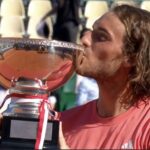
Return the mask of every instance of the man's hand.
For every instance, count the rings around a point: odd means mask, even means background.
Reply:
[[[60,122],[59,129],[59,148],[62,149],[70,149],[66,143],[62,130],[62,122]]]

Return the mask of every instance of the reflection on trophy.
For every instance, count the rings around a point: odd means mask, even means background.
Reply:
[[[71,43],[59,41],[51,40],[28,39],[14,38],[2,38],[0,41],[0,85],[8,88],[8,94],[5,98],[0,108],[0,113],[4,114],[3,115],[2,130],[0,149],[18,149],[16,148],[25,149],[58,149],[58,139],[59,121],[55,120],[57,114],[51,107],[51,105],[48,99],[50,92],[61,86],[71,77],[74,72],[78,55],[83,53],[83,47],[79,45]]]

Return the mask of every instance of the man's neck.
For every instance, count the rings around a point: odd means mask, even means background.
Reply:
[[[126,111],[127,111],[127,107],[126,109],[122,104],[122,98],[124,98],[124,93],[127,92],[128,86],[127,81],[121,82],[118,80],[117,80],[113,82],[112,81],[108,81],[101,83],[100,87],[100,97],[97,104],[97,110],[99,115],[103,117],[109,117],[118,115]]]

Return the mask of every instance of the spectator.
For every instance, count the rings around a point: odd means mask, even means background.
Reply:
[[[53,7],[53,9],[44,16],[41,20],[41,21],[38,26],[38,32],[41,36],[41,34],[46,34],[42,36],[48,37],[46,36],[49,35],[48,27],[47,26],[45,22],[44,24],[44,20],[48,17],[55,14],[56,16],[56,18],[53,30],[53,39],[58,40],[70,42],[76,42],[77,36],[77,35],[79,28],[80,21],[79,14],[80,0],[54,0],[56,1],[52,1]]]

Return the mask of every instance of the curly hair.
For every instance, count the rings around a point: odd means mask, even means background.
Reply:
[[[134,62],[133,68],[131,70],[129,77],[129,83],[132,90],[131,92],[132,98],[130,99],[130,103],[134,103],[140,98],[145,98],[150,97],[150,12],[141,9],[137,7],[126,5],[120,5],[122,6],[117,6],[112,9],[112,11],[120,20],[124,25],[126,29],[126,33],[124,37],[124,43],[123,50],[124,54],[128,56],[132,62]]]

